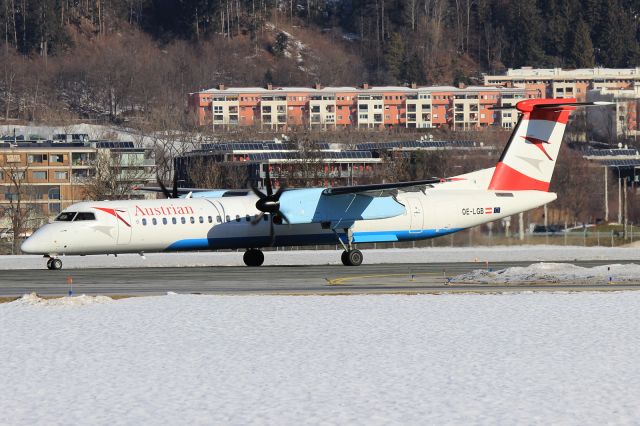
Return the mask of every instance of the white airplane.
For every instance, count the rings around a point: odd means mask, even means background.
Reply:
[[[279,189],[274,194],[268,174],[266,195],[255,188],[251,191],[211,191],[189,194],[183,198],[176,198],[178,191],[174,180],[174,198],[153,200],[91,201],[72,204],[51,223],[44,225],[22,244],[22,252],[45,255],[48,269],[56,270],[62,267],[60,256],[79,255],[230,249],[245,248],[244,261],[247,266],[261,266],[264,260],[261,248],[270,246],[325,245],[340,244],[344,249],[341,259],[344,265],[356,266],[362,264],[363,254],[353,245],[363,243],[421,240],[442,236],[539,207],[556,199],[558,195],[548,192],[550,182],[569,115],[579,105],[600,105],[606,103],[577,103],[575,99],[533,99],[519,102],[516,107],[522,115],[496,166],[447,179],[326,188]]]

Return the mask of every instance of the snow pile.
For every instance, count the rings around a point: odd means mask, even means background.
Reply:
[[[442,247],[363,250],[365,264],[396,263],[482,262],[517,261],[535,262],[540,261],[608,260],[627,260],[640,261],[640,250],[633,248],[585,247],[540,245],[530,246],[517,246],[469,247]],[[68,256],[62,258],[65,269],[92,268],[176,267],[203,266],[244,266],[242,259],[243,250],[233,252],[147,253],[144,259],[136,254],[118,255],[118,257],[102,255],[90,256]],[[269,251],[265,252],[265,265],[340,265],[341,249],[331,250]],[[0,256],[0,269],[44,269],[43,256],[31,255]]]
[[[451,278],[451,283],[481,283],[485,284],[500,283],[550,283],[567,282],[598,283],[607,282],[636,281],[640,280],[640,265],[634,264],[616,264],[591,267],[582,267],[566,263],[538,263],[525,267],[511,267],[496,271],[484,270],[477,270]]]
[[[127,299],[86,309],[33,309],[14,303],[0,305],[0,378],[0,424],[276,424],[558,424],[569,425],[636,424],[640,416],[640,347],[640,292],[607,293],[410,296],[337,296],[333,297],[213,296],[178,295]]]
[[[12,304],[38,306],[79,306],[93,304],[101,304],[113,302],[112,298],[105,296],[90,296],[84,295],[78,296],[47,299],[39,297],[35,292],[30,294],[26,294],[12,303]]]

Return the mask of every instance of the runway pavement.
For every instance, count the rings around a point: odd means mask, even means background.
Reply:
[[[13,297],[32,292],[47,296],[66,295],[71,287],[74,294],[129,295],[148,295],[165,294],[170,291],[180,293],[225,294],[348,294],[371,293],[433,293],[456,292],[549,291],[577,291],[640,290],[640,283],[610,284],[605,282],[544,284],[532,284],[528,283],[501,285],[471,284],[448,284],[446,278],[486,267],[481,263],[426,263],[422,264],[376,264],[351,267],[326,265],[306,266],[265,266],[257,268],[239,267],[128,268],[85,269],[50,271],[45,269],[31,270],[6,270],[0,272],[0,296]],[[589,267],[606,264],[631,262],[622,260],[571,262],[577,265]],[[494,270],[514,266],[527,266],[533,262],[496,262],[489,265]]]

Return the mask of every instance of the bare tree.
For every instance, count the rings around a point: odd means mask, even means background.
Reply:
[[[19,254],[22,238],[33,225],[32,222],[38,211],[37,206],[32,202],[28,202],[33,200],[33,187],[29,184],[29,169],[28,165],[20,154],[16,153],[5,154],[4,159],[0,158],[0,181],[5,180],[8,184],[5,190],[5,197],[9,204],[5,204],[3,215],[7,217],[10,223],[13,236],[12,245],[12,254]]]
[[[86,182],[84,188],[85,197],[89,199],[98,200],[115,200],[132,198],[136,186],[147,183],[151,176],[144,164],[140,164],[140,159],[123,153],[104,150],[100,150],[96,156],[93,165],[94,174]]]

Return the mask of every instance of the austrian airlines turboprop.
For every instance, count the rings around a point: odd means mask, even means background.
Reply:
[[[580,105],[596,105],[579,103],[574,99],[537,99],[521,101],[516,106],[522,115],[496,167],[477,171],[447,179],[327,188],[279,189],[274,194],[268,177],[266,195],[255,188],[251,191],[218,191],[189,194],[186,198],[173,198],[160,200],[83,202],[68,207],[52,223],[44,225],[23,243],[22,252],[45,255],[48,269],[62,268],[61,255],[84,255],[245,248],[244,261],[247,266],[260,266],[265,258],[260,248],[271,246],[339,244],[343,247],[342,262],[346,265],[361,265],[363,254],[353,246],[358,243],[409,241],[438,237],[539,207],[556,199],[556,194],[548,192],[550,182],[570,112]]]

